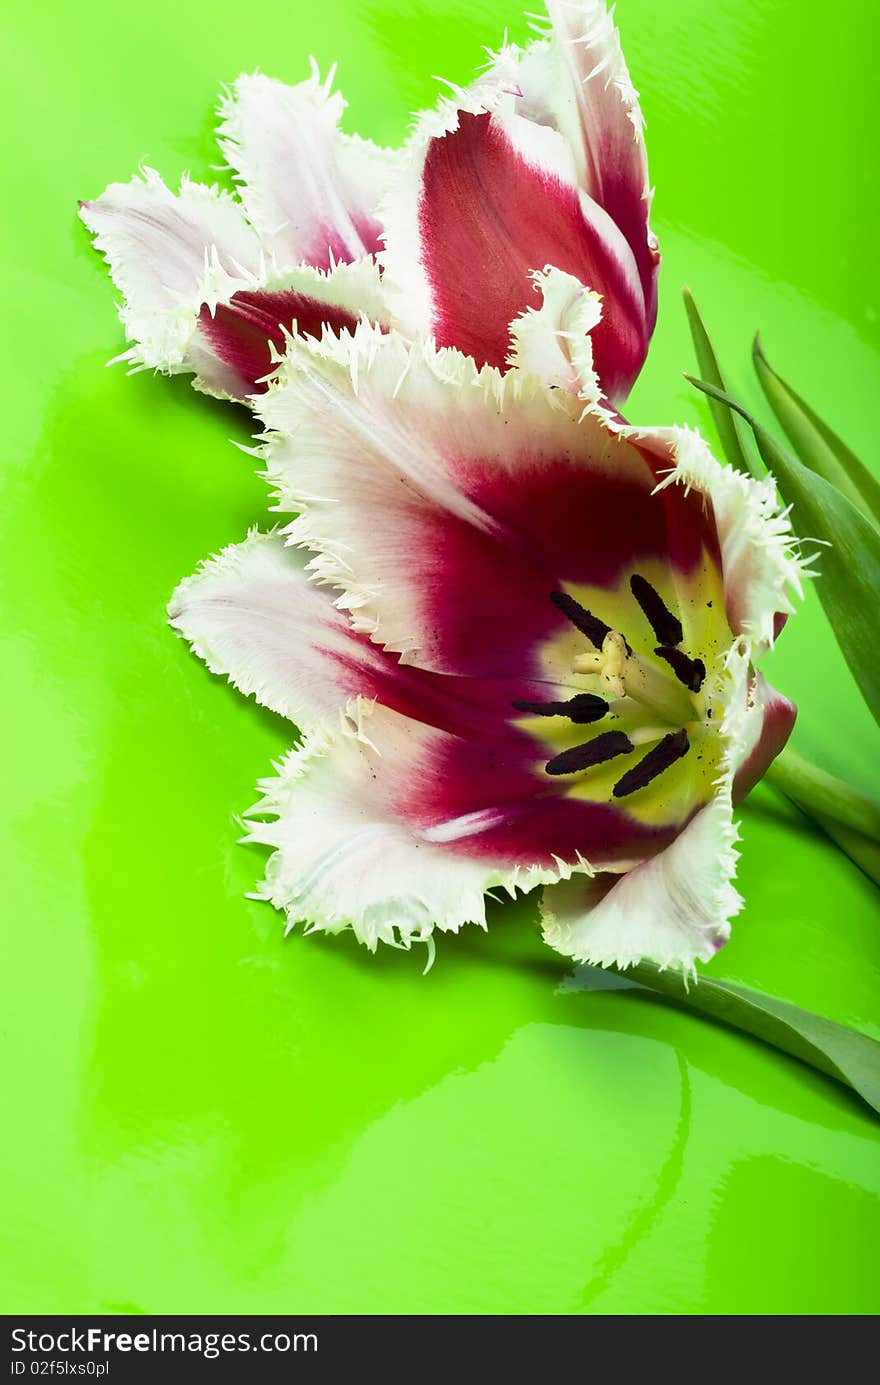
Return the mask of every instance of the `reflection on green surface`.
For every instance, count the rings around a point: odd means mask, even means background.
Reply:
[[[104,271],[74,219],[74,202],[148,159],[170,177],[215,163],[208,116],[219,82],[255,66],[296,81],[309,53],[339,60],[354,127],[385,141],[401,136],[409,108],[432,99],[431,71],[465,80],[483,43],[525,30],[500,2],[294,5],[254,26],[223,1],[205,15],[161,0],[141,14],[98,3],[71,23],[62,7],[12,16],[14,145],[27,155],[5,253],[18,297],[5,338],[15,406],[5,417],[4,542],[13,559],[4,593],[9,942],[3,1031],[13,1064],[10,1131],[5,1148],[6,1311],[876,1312],[880,1181],[877,1126],[844,1091],[787,1058],[633,994],[574,991],[535,933],[532,901],[496,909],[490,931],[440,943],[435,970],[421,978],[422,955],[368,956],[348,940],[283,939],[278,916],[243,897],[261,871],[257,854],[236,845],[236,818],[290,733],[207,674],[163,626],[165,600],[180,575],[264,516],[265,489],[227,439],[246,440],[246,420],[172,382],[101,369],[121,343]],[[869,115],[877,19],[867,4],[848,5],[831,31],[815,6],[767,0],[707,7],[696,0],[620,0],[618,16],[648,119],[656,218],[665,256],[661,326],[629,411],[636,421],[709,423],[707,410],[680,378],[692,351],[677,291],[686,279],[708,317],[738,393],[761,413],[747,348],[757,325],[774,360],[863,455],[874,455],[878,327],[866,294],[876,210],[865,170],[878,134]],[[713,970],[880,1035],[878,896],[863,876],[765,788],[746,807],[740,883],[749,904]],[[831,770],[876,787],[877,738],[813,597],[786,630],[767,675],[802,704],[797,745]]]

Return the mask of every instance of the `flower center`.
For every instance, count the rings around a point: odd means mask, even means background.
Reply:
[[[514,702],[514,709],[540,716],[565,716],[578,725],[599,722],[609,713],[619,717],[626,714],[630,729],[601,731],[585,742],[556,754],[545,765],[545,771],[553,776],[574,774],[645,746],[647,753],[618,779],[611,790],[615,797],[624,797],[646,786],[689,751],[691,734],[710,720],[713,714],[703,689],[707,671],[703,659],[691,657],[681,646],[685,635],[680,620],[669,610],[655,588],[642,576],[634,573],[629,586],[657,641],[652,659],[633,650],[623,633],[612,628],[566,592],[551,593],[553,603],[586,638],[590,648],[574,655],[572,672],[597,678],[599,693],[580,693],[565,702]]]
[[[661,721],[676,725],[682,725],[699,718],[691,693],[699,690],[702,680],[697,684],[694,676],[684,679],[669,674],[629,648],[623,636],[618,631],[610,630],[603,640],[601,650],[577,655],[573,661],[573,672],[598,675],[603,692],[616,699],[630,697],[650,711]],[[659,646],[655,653],[663,658],[668,651]]]

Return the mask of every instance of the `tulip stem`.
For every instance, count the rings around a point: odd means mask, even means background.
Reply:
[[[769,782],[789,798],[821,827],[855,862],[870,878],[880,883],[880,801],[850,785],[807,761],[792,749],[786,749],[773,763],[766,776]]]

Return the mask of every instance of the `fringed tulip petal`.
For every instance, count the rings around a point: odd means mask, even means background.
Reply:
[[[189,359],[197,364],[194,347],[208,352],[241,383],[238,390],[228,392],[239,399],[263,391],[276,362],[292,334],[319,339],[327,332],[353,331],[361,317],[381,323],[386,315],[378,268],[371,259],[342,263],[325,272],[304,264],[258,282],[251,288],[239,290],[228,301],[202,305],[198,317],[198,333],[189,351]]]
[[[305,264],[279,272],[266,265],[261,244],[238,203],[223,191],[184,181],[178,194],[173,193],[151,169],[141,178],[110,186],[97,201],[82,204],[80,214],[109,263],[113,278],[124,299],[119,313],[132,346],[123,356],[134,369],[152,368],[170,374],[193,373],[195,387],[216,396],[241,400],[264,387],[261,383],[290,332],[319,336],[325,330],[353,329],[362,314],[381,322],[386,316],[378,269],[371,258],[325,271]]]
[[[220,145],[240,184],[242,201],[267,250],[281,266],[305,262],[325,269],[374,254],[380,246],[381,227],[376,209],[397,166],[398,155],[338,130],[346,103],[338,92],[332,93],[333,71],[323,82],[314,66],[311,78],[293,87],[258,74],[240,77],[221,105]]]
[[[399,323],[412,333],[433,333],[439,345],[454,345],[478,361],[503,370],[509,361],[511,321],[537,302],[533,274],[547,264],[570,275],[603,299],[603,313],[592,338],[596,369],[606,399],[618,401],[626,396],[643,362],[656,317],[657,246],[648,228],[649,198],[637,100],[626,75],[616,32],[602,5],[551,6],[551,33],[521,53],[504,48],[480,81],[420,118],[407,148],[407,166],[383,207],[387,246],[382,258]]]
[[[543,123],[552,118],[573,149],[579,182],[591,199],[605,211],[624,236],[636,262],[645,298],[645,329],[649,339],[656,319],[659,252],[648,218],[653,194],[649,184],[642,112],[622,52],[619,34],[603,0],[546,0],[550,23],[547,48],[537,45],[529,51],[520,69],[523,113]]]
[[[173,193],[152,169],[124,184],[111,184],[97,200],[80,204],[80,216],[95,238],[95,246],[106,257],[114,282],[124,297],[119,313],[129,339],[136,344],[126,355],[133,365],[173,372],[184,369],[200,307],[250,286],[261,270],[261,248],[238,203],[224,191],[183,180],[179,194]]]
[[[703,494],[715,513],[724,579],[724,598],[730,630],[745,637],[755,660],[771,648],[785,618],[794,611],[794,598],[803,596],[803,578],[810,575],[810,565],[800,554],[798,541],[793,535],[787,511],[780,509],[772,476],[758,482],[729,467],[720,466],[699,434],[681,427],[645,431],[625,427],[624,434],[646,440],[655,453],[658,472],[665,475],[661,485],[679,487]]]
[[[433,830],[419,826],[405,810],[406,801],[415,795],[431,801],[430,750],[440,733],[385,708],[355,700],[341,714],[337,728],[322,728],[284,762],[279,777],[262,783],[264,798],[250,812],[249,840],[272,848],[265,881],[257,893],[285,912],[289,922],[332,933],[351,928],[359,940],[373,950],[379,942],[406,947],[429,940],[434,929],[451,933],[470,923],[485,927],[485,890],[497,887],[513,890],[563,878],[565,866],[514,870],[456,849],[481,827],[479,819]]]
[[[350,698],[370,691],[361,662],[377,663],[378,652],[364,645],[358,650],[346,621],[320,590],[308,581],[304,569],[305,554],[285,545],[279,533],[252,533],[243,544],[229,546],[179,585],[168,606],[170,622],[214,673],[225,675],[241,692],[301,726],[334,717]]]
[[[375,256],[380,230],[374,210],[395,168],[395,155],[337,130],[344,103],[315,72],[310,80],[292,88],[260,76],[242,77],[223,104],[222,147],[243,182],[241,202],[224,191],[183,180],[179,194],[173,193],[151,169],[127,184],[112,184],[97,201],[81,203],[80,214],[108,261],[113,279],[124,296],[120,314],[131,346],[122,358],[134,368],[195,375],[194,386],[210,394],[240,401],[259,391],[289,333],[317,336],[353,328],[362,315],[380,323],[388,320]]]
[[[548,266],[531,276],[542,300],[540,307],[529,307],[513,320],[510,330],[511,346],[508,365],[521,373],[535,377],[547,386],[577,395],[586,407],[595,411],[601,410],[602,389],[594,364],[592,333],[601,319],[601,298],[570,275]]]
[[[733,785],[733,801],[735,805],[743,800],[764,775],[773,761],[785,747],[793,729],[797,713],[795,705],[770,685],[761,673],[755,672],[748,694],[750,702],[757,710],[757,715],[751,719],[750,736],[740,746],[741,762],[736,772]]]
[[[301,726],[335,716],[354,696],[378,700],[401,715],[451,733],[450,745],[482,742],[495,760],[500,742],[509,742],[503,792],[512,797],[527,793],[536,756],[533,740],[510,725],[516,697],[535,700],[546,696],[546,686],[539,681],[460,678],[431,674],[403,664],[354,631],[345,614],[333,604],[332,593],[310,581],[306,569],[309,552],[286,543],[282,533],[251,533],[244,543],[229,546],[179,585],[168,604],[170,622],[214,673],[224,675],[242,692]]]
[[[737,856],[732,843],[737,840],[728,805],[719,799],[702,809],[665,851],[622,875],[601,873],[592,877],[572,876],[568,882],[545,888],[542,906],[545,940],[557,951],[582,963],[630,965],[641,960],[651,960],[664,967],[691,969],[696,960],[709,961],[729,937],[731,920],[741,908],[741,900],[731,881]]]
[[[434,674],[400,663],[354,632],[322,589],[309,583],[303,569],[304,553],[285,545],[276,533],[251,536],[244,544],[227,549],[179,587],[170,604],[171,622],[214,673],[224,674],[243,692],[302,726],[334,726],[346,704],[357,697],[386,709],[374,725],[396,727],[395,766],[382,766],[382,783],[395,787],[373,811],[423,840],[527,880],[538,870],[544,879],[589,864],[622,870],[667,846],[681,825],[681,811],[653,813],[649,821],[600,795],[573,793],[576,781],[546,776],[547,755],[569,740],[581,740],[594,715],[581,717],[577,694],[540,680],[465,679]],[[533,708],[553,716],[550,745],[534,734]],[[638,758],[629,746],[613,773]]]
[[[650,450],[604,427],[600,417],[583,413],[577,397],[546,390],[532,377],[482,370],[458,353],[408,345],[393,333],[382,334],[364,325],[350,338],[292,344],[277,385],[259,405],[268,430],[267,475],[279,486],[279,509],[303,513],[289,528],[291,539],[315,549],[314,574],[339,589],[339,599],[358,628],[408,661],[446,673],[500,677],[538,667],[541,643],[570,627],[550,598],[564,584],[599,590],[595,598],[618,618],[620,601],[633,604],[628,585],[631,572],[646,567],[663,586],[670,587],[669,566],[691,576],[716,561],[717,543],[711,511],[681,486],[654,496],[658,478]]]

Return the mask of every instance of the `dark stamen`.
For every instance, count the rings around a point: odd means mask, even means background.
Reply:
[[[545,766],[546,773],[553,775],[563,775],[572,774],[634,750],[632,743],[624,733],[617,731],[611,731],[600,734],[590,741],[563,751],[550,760]]]
[[[604,639],[610,632],[611,628],[567,593],[560,591],[553,591],[550,598],[553,603],[577,629],[582,632],[598,651],[601,651]]]
[[[668,608],[655,588],[641,575],[634,573],[630,580],[631,591],[651,626],[655,636],[660,644],[674,646],[680,644],[683,639],[683,629],[680,621]]]
[[[583,693],[573,696],[570,700],[559,702],[536,702],[525,700],[515,700],[512,704],[515,710],[540,716],[563,716],[578,724],[589,724],[599,720],[608,712],[608,706],[604,699],[592,694]]]
[[[618,798],[626,796],[639,789],[643,788],[679,759],[685,755],[689,748],[687,732],[683,729],[677,732],[668,734],[631,769],[626,772],[614,786],[613,795]]]
[[[692,659],[681,650],[667,646],[659,646],[654,651],[655,655],[665,660],[670,666],[678,680],[688,689],[693,692],[699,692],[706,675],[706,666],[700,658]]]

